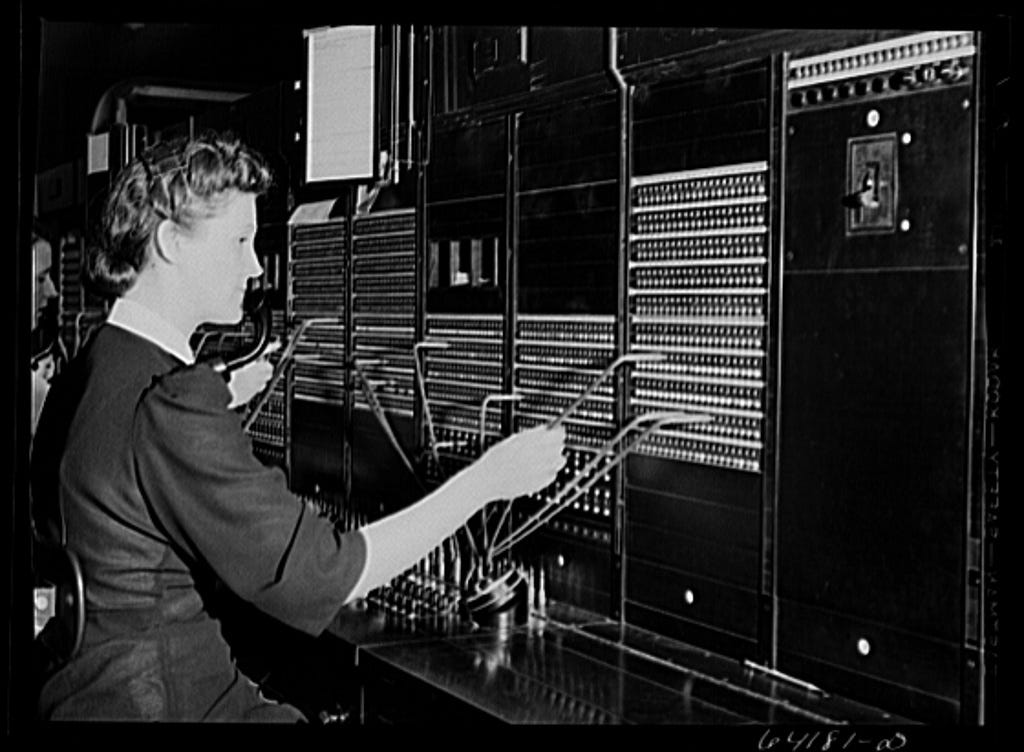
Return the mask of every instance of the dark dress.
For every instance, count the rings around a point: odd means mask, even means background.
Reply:
[[[302,715],[292,707],[266,702],[239,671],[209,605],[217,589],[224,587],[288,626],[315,636],[325,629],[356,585],[367,555],[361,535],[338,533],[330,522],[288,490],[283,472],[257,461],[238,414],[226,409],[230,396],[223,379],[206,365],[187,366],[147,340],[107,323],[55,381],[48,396],[32,449],[33,520],[38,535],[62,538],[81,560],[86,586],[87,627],[79,655],[44,682],[38,707],[43,718],[113,720],[295,720]]]

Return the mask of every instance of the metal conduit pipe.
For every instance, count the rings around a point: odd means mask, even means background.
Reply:
[[[231,103],[249,95],[253,91],[193,82],[186,83],[156,79],[142,79],[132,78],[115,83],[102,94],[95,107],[89,133],[97,134],[110,129],[114,124],[127,124],[127,103],[144,99],[158,100],[164,103],[179,103],[184,106],[199,103],[210,105]]]
[[[618,27],[608,27],[607,32],[607,55],[606,68],[619,93],[619,107],[618,220],[618,253],[620,261],[617,286],[617,301],[615,338],[617,352],[625,354],[628,348],[628,308],[624,302],[627,297],[628,276],[629,186],[630,105],[631,87],[624,79],[618,66]],[[612,520],[614,545],[613,554],[618,571],[618,603],[613,612],[623,624],[625,617],[626,572],[625,529],[625,508],[621,500],[624,489],[623,471],[616,471],[615,481],[617,502]],[[627,410],[624,399],[616,399],[615,418],[617,427],[623,425],[627,419]],[[616,377],[612,392],[619,395],[626,395],[626,374],[620,373]]]

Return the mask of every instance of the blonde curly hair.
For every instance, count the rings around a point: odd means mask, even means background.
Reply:
[[[105,202],[95,243],[87,254],[86,272],[90,281],[101,292],[118,296],[130,289],[147,260],[159,222],[167,219],[188,230],[196,220],[214,214],[225,194],[232,190],[259,195],[266,194],[273,182],[272,174],[263,156],[229,134],[207,133],[192,139],[182,138],[155,144],[129,163],[118,175]]]

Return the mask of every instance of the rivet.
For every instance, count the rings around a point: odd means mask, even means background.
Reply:
[[[880,114],[878,110],[873,109],[868,112],[866,119],[867,126],[874,128],[879,124],[880,120]]]
[[[864,638],[860,638],[857,642],[857,650],[861,655],[866,656],[871,652],[872,647],[869,641]]]

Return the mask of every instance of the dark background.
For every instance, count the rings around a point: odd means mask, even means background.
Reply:
[[[99,124],[110,120],[101,100],[106,91],[120,82],[137,81],[188,88],[251,92],[283,80],[300,78],[302,69],[302,26],[290,20],[269,25],[216,23],[148,23],[86,22],[42,19],[41,32],[37,131],[37,168],[41,171],[85,155],[85,134],[90,132],[99,108],[98,132],[108,129]],[[130,110],[131,121],[166,125],[183,120],[195,103],[155,101],[136,103]]]

